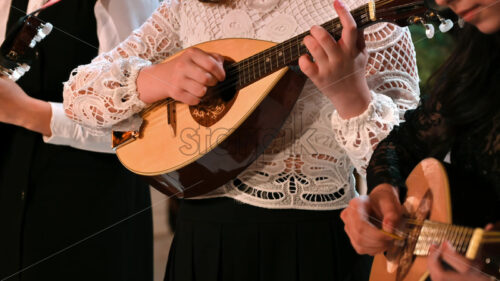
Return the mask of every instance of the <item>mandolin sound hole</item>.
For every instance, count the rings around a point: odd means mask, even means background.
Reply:
[[[206,127],[210,127],[215,124],[226,115],[236,100],[237,92],[234,77],[228,76],[225,81],[222,82],[213,87],[209,87],[206,94],[202,99],[198,105],[193,106],[189,106],[191,116],[199,125]],[[226,74],[228,68],[232,62],[227,61],[225,62]]]
[[[225,115],[230,109],[234,103],[237,94],[236,92],[230,93],[226,90],[226,93],[208,93],[211,90],[209,89],[206,96],[198,105],[192,106],[189,107],[192,118],[199,124],[205,127],[210,127],[216,123],[225,116]]]

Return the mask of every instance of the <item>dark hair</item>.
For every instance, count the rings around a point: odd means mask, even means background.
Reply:
[[[455,128],[468,129],[480,129],[487,119],[495,116],[500,110],[500,32],[493,34],[483,34],[474,26],[467,24],[464,28],[455,32],[456,46],[449,58],[429,80],[431,103],[440,102],[442,116],[447,118]]]

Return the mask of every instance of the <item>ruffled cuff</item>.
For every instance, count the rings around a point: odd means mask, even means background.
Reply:
[[[387,96],[371,91],[372,99],[367,109],[361,114],[355,117],[348,119],[343,119],[335,109],[331,118],[332,127],[336,141],[346,152],[354,166],[362,176],[364,175],[370,158],[373,152],[374,147],[383,139],[387,136],[395,125],[399,124],[399,113],[396,104]]]
[[[91,64],[78,67],[72,74],[68,82],[64,83],[64,105],[66,114],[76,122],[97,130],[104,128],[109,128],[117,123],[126,119],[141,111],[147,105],[140,100],[136,81],[141,68],[151,65],[151,62],[137,57],[130,57],[128,58],[121,58],[114,60],[110,58],[92,62]]]
[[[110,70],[112,77],[119,78],[120,88],[114,93],[113,98],[114,107],[117,109],[132,109],[133,112],[136,113],[145,107],[146,103],[139,99],[139,93],[137,89],[137,84],[136,82],[141,69],[152,64],[150,61],[136,57],[132,57],[127,59],[120,59],[117,63],[113,63]]]
[[[346,136],[353,135],[353,136],[357,135],[361,127],[372,126],[376,126],[380,128],[380,125],[386,125],[393,126],[399,124],[399,112],[397,107],[393,100],[385,95],[376,93],[371,91],[372,100],[366,110],[360,115],[348,119],[344,119],[339,115],[337,110],[334,110],[331,118],[332,128],[333,130],[341,132]]]

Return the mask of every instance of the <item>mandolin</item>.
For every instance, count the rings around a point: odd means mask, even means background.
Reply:
[[[375,256],[369,281],[415,281],[426,280],[429,275],[427,271],[427,257],[431,245],[449,241],[457,252],[474,261],[474,268],[493,280],[500,280],[500,223],[496,223],[492,231],[486,231],[480,228],[452,224],[452,216],[466,209],[467,214],[475,211],[461,207],[452,213],[452,202],[457,203],[457,198],[449,190],[449,179],[445,168],[437,159],[429,158],[420,162],[414,169],[406,180],[407,191],[406,200],[403,205],[406,214],[399,231],[396,232],[402,239],[396,239],[393,247],[384,254],[380,254]],[[477,212],[476,217],[465,221],[458,216],[455,220],[459,220],[463,223],[477,224],[481,212],[485,214],[498,211],[498,206],[491,206]],[[462,184],[469,186],[474,186],[474,182],[464,178],[453,181],[451,186]],[[478,197],[467,201],[483,202]],[[489,196],[479,192],[481,196]],[[483,223],[478,225],[484,227]]]
[[[307,78],[293,70],[300,56],[308,52],[302,40],[310,32],[306,32],[278,44],[266,41],[250,39],[223,39],[206,42],[193,46],[208,52],[219,53],[225,57],[226,80],[209,89],[203,100],[197,106],[191,106],[168,99],[154,104],[140,113],[144,121],[141,128],[137,131],[113,132],[113,146],[121,163],[132,172],[145,176],[152,185],[162,192],[170,196],[191,197],[203,194],[217,188],[234,178],[253,162],[265,149],[278,132],[294,105]],[[452,27],[451,21],[442,19],[435,11],[428,9],[423,0],[378,0],[359,7],[351,12],[360,29],[382,21],[391,22],[401,26],[418,23],[425,24],[429,34],[433,32],[433,26],[425,22],[429,20],[440,20],[444,29]],[[338,40],[342,29],[340,21],[336,18],[321,25]],[[182,53],[182,51],[165,60],[169,61]]]

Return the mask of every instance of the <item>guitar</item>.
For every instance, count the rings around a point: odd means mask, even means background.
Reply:
[[[170,99],[156,103],[144,110],[141,114],[144,121],[140,130],[124,132],[113,132],[113,146],[119,159],[126,168],[135,173],[145,176],[152,185],[167,195],[188,198],[206,193],[226,183],[234,178],[253,162],[264,150],[276,135],[293,107],[306,81],[306,77],[291,70],[288,66],[296,65],[299,57],[308,52],[302,40],[310,32],[306,32],[278,44],[272,42],[250,39],[222,39],[199,44],[194,46],[205,51],[222,54],[225,58],[226,80],[209,89],[205,97],[199,105],[191,106],[176,102]],[[405,26],[434,19],[444,20],[426,7],[423,0],[380,0],[363,5],[351,12],[360,29],[378,22],[386,21]],[[338,18],[321,25],[338,40],[342,29]],[[166,62],[180,55],[182,51],[166,59]]]
[[[375,256],[369,281],[416,281],[425,280],[429,275],[427,271],[427,257],[431,245],[449,241],[457,252],[474,261],[475,268],[490,276],[494,280],[500,279],[500,230],[500,224],[496,223],[495,227],[496,231],[486,231],[480,228],[474,228],[456,225],[452,225],[452,211],[451,204],[452,200],[449,188],[449,180],[444,166],[437,159],[429,158],[420,162],[414,169],[406,180],[407,190],[406,200],[403,205],[406,213],[402,226],[401,240],[395,240],[395,245],[384,254]]]
[[[50,33],[52,29],[52,25],[49,23],[44,23],[32,13],[21,18],[7,35],[5,40],[0,47],[0,77],[5,76],[15,81],[16,81],[28,71],[31,63],[36,56],[34,49],[38,43]]]

